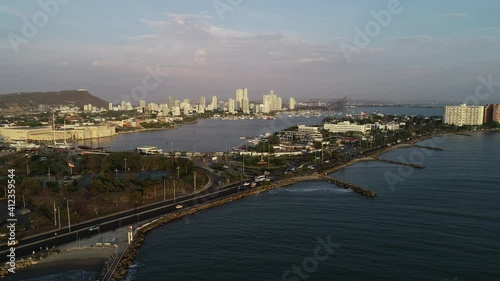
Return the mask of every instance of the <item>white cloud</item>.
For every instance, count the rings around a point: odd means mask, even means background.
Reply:
[[[126,36],[125,38],[128,40],[143,40],[152,39],[156,39],[160,36],[157,34],[142,34],[144,35],[132,36]]]
[[[197,64],[202,65],[206,64],[207,61],[206,60],[207,51],[204,49],[200,49],[202,48],[195,50],[195,55],[194,62]]]
[[[411,35],[413,36],[398,37],[390,38],[388,39],[394,42],[394,43],[403,44],[411,44],[428,42],[432,40],[432,37],[427,35]]]
[[[6,14],[8,15],[21,17],[26,16],[17,10],[17,9],[6,6],[0,6],[0,13]]]
[[[469,16],[467,14],[463,13],[450,13],[448,14],[442,14],[438,16],[442,17],[457,18],[468,18]]]

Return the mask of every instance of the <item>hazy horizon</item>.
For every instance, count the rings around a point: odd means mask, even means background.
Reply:
[[[437,4],[431,1],[389,0],[362,1],[353,3],[349,1],[238,1],[234,0],[133,2],[129,1],[83,1],[60,0],[20,1],[9,0],[0,2],[0,61],[0,93],[40,91],[86,88],[91,94],[113,102],[130,95],[147,80],[145,101],[164,101],[168,95],[179,99],[217,96],[220,100],[234,97],[236,88],[248,88],[250,100],[259,100],[270,90],[283,97],[332,99],[350,95],[356,100],[395,102],[424,102],[461,103],[480,88],[483,96],[500,84],[500,20],[496,14],[500,5],[498,1],[441,1]],[[492,94],[481,103],[500,102],[500,96]],[[154,70],[161,72],[153,77]]]

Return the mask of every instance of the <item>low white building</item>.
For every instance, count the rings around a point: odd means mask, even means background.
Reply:
[[[343,121],[345,122],[340,122],[336,124],[324,124],[324,129],[330,131],[328,132],[336,133],[357,132],[365,133],[370,131],[371,130],[371,126],[370,124],[364,125],[360,125],[353,123],[348,122],[350,121]]]

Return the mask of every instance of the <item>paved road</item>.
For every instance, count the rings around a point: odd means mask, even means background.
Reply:
[[[67,227],[57,230],[49,231],[41,234],[20,239],[19,243],[16,247],[16,257],[19,258],[23,256],[31,254],[33,250],[38,251],[40,247],[44,248],[47,246],[56,246],[76,241],[80,239],[92,236],[97,235],[96,231],[90,231],[89,228],[96,225],[100,225],[100,232],[110,231],[126,225],[132,225],[145,220],[155,218],[173,212],[177,211],[176,205],[181,204],[185,207],[194,206],[238,192],[238,184],[222,187],[218,187],[219,178],[216,174],[210,173],[210,184],[208,188],[203,191],[180,197],[175,200],[171,199],[166,201],[152,204],[135,209],[122,212],[71,226],[71,232]],[[5,244],[0,247],[0,262],[7,261],[8,248]]]

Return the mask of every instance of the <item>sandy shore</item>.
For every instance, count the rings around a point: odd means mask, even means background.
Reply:
[[[61,253],[53,255],[41,260],[37,263],[22,270],[18,271],[14,274],[9,274],[4,280],[8,281],[32,279],[37,279],[46,276],[54,275],[71,271],[76,270],[99,273],[104,265],[105,260],[115,252],[115,248],[83,248],[81,249],[62,250]],[[51,279],[42,279],[43,280],[49,280]]]

